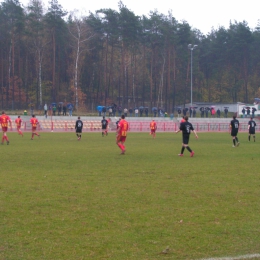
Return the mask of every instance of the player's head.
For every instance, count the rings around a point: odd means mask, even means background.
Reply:
[[[103,116],[103,119],[105,119],[105,116]]]
[[[5,114],[5,111],[2,111],[2,114]]]
[[[121,115],[121,119],[125,119],[125,115]]]
[[[80,119],[80,116],[78,116],[78,119]]]
[[[188,116],[185,116],[184,119],[186,121],[188,121]]]
[[[33,117],[35,117],[34,113],[32,116]]]
[[[233,118],[234,119],[236,119],[236,115],[234,113]]]
[[[253,120],[253,117],[250,117],[250,120]]]
[[[20,116],[17,117],[20,118]]]

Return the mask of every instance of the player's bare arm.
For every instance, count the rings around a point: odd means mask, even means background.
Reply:
[[[196,138],[198,139],[198,136],[195,130],[193,130],[194,133]]]

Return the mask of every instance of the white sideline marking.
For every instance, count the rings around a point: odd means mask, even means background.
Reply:
[[[213,258],[209,258],[199,259],[202,260],[238,260],[245,259],[260,258],[260,254],[247,254],[249,255],[244,255],[233,257],[227,257]]]

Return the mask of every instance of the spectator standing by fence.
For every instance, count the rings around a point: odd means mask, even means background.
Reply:
[[[142,118],[143,112],[143,108],[141,108],[143,107],[139,108],[140,115]]]
[[[58,114],[60,117],[61,113],[62,108],[60,103],[58,106]]]
[[[246,112],[244,107],[242,110],[243,118],[245,118],[245,112]]]
[[[148,108],[146,107],[144,111],[145,111],[145,116],[148,117]]]
[[[139,112],[137,107],[135,110],[135,117],[138,117],[138,114]]]
[[[133,111],[133,109],[131,107],[129,110],[130,117],[132,117]]]
[[[31,117],[34,113],[34,105],[32,104],[30,104],[30,109]]]
[[[252,109],[252,118],[256,117],[255,116],[255,113],[256,109],[254,106]]]
[[[53,109],[52,107],[53,111],[53,116],[57,115],[56,114],[56,105],[53,105]]]
[[[202,107],[199,109],[201,113],[199,114],[201,114],[201,118],[204,118],[204,107]]]
[[[109,112],[109,116],[112,116],[112,108],[110,106],[108,112]]]
[[[224,117],[227,118],[228,109],[226,107],[224,110]]]
[[[221,110],[217,109],[217,117],[220,118],[220,111]]]
[[[72,115],[73,108],[71,104],[70,104],[68,108],[69,114],[69,116],[73,116]]]
[[[155,108],[154,107],[153,114],[154,112],[154,117],[156,117],[157,113],[157,109]]]
[[[63,116],[66,116],[67,110],[66,104],[63,104]]]
[[[193,116],[195,119],[196,115],[196,110],[197,109],[193,108]]]
[[[247,117],[250,117],[250,108],[248,106],[247,111]]]
[[[44,108],[44,112],[45,118],[47,118],[48,108],[47,104],[45,102]]]
[[[125,117],[127,117],[128,109],[126,108],[125,107],[124,112]]]

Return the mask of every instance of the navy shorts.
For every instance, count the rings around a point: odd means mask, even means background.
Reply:
[[[76,128],[76,133],[82,133],[82,128]]]
[[[183,144],[186,144],[186,146],[189,142],[189,136],[191,135],[187,134],[183,134]]]
[[[231,134],[232,137],[236,137],[238,133],[238,131],[232,131]]]

